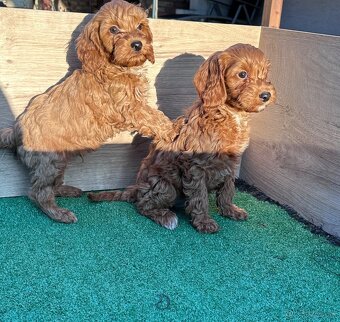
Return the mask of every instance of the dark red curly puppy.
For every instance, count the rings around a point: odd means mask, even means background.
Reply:
[[[237,220],[243,220],[247,218],[247,213],[232,203],[235,190],[234,186],[235,172],[240,162],[241,155],[247,147],[249,142],[249,128],[248,124],[249,114],[261,111],[268,105],[275,101],[276,92],[272,84],[266,80],[270,64],[261,50],[250,45],[242,44],[237,44],[223,51],[214,54],[201,65],[194,78],[194,83],[199,95],[199,99],[187,112],[186,116],[180,117],[177,122],[184,122],[179,135],[175,141],[171,143],[162,141],[153,143],[147,157],[143,160],[138,176],[136,184],[129,187],[124,191],[102,192],[97,194],[93,193],[89,194],[89,198],[94,201],[107,200],[118,200],[134,202],[140,213],[169,229],[174,229],[178,223],[177,215],[169,209],[179,195],[184,193],[186,200],[186,212],[191,215],[193,225],[198,231],[208,233],[216,232],[219,228],[216,222],[209,216],[208,201],[208,193],[216,190],[216,200],[220,215]]]

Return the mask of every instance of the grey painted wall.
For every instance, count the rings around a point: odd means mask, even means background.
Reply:
[[[334,35],[340,36],[340,0],[284,0],[283,5],[281,21],[281,28],[288,29],[311,32]]]

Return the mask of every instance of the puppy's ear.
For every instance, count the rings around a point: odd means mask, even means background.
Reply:
[[[216,106],[224,104],[227,99],[227,93],[225,85],[224,76],[225,68],[220,62],[220,56],[221,52],[217,52],[208,58],[200,67],[196,73],[194,77],[194,84],[199,95],[205,106]]]
[[[93,71],[97,70],[103,63],[104,61],[103,57],[105,54],[102,48],[100,43],[99,32],[99,25],[100,25],[98,21],[90,21],[85,27],[83,31],[77,39],[77,45],[76,43],[77,53],[78,57],[82,64],[84,69],[87,69]]]

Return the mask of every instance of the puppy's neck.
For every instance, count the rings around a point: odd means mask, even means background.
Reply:
[[[94,75],[99,80],[104,82],[108,80],[110,81],[117,77],[122,75],[125,74],[130,74],[141,75],[145,74],[145,66],[129,67],[120,66],[116,65],[107,63],[107,64],[103,65],[95,70],[89,70],[85,68],[84,70]]]
[[[248,122],[247,121],[249,117],[248,113],[240,109],[235,108],[226,104],[222,105],[221,105],[210,107],[208,107],[204,105],[201,105],[200,110],[201,114],[205,114],[207,117],[212,118],[217,121],[223,122],[225,121],[229,122],[231,119],[240,124],[246,122]]]
[[[242,110],[231,107],[226,105],[226,112],[240,127],[244,122],[246,126],[247,124],[247,122],[249,118],[249,114],[246,112]]]
[[[136,66],[130,67],[108,64],[105,69],[107,73],[111,74],[114,73],[114,74],[121,73],[129,73],[138,74],[142,73],[147,69],[143,66],[145,65],[140,66]]]

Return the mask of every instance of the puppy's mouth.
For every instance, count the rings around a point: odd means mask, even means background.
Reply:
[[[244,104],[241,100],[235,99],[230,102],[230,105],[237,110],[241,111],[245,111],[251,113],[257,113],[263,111],[269,104],[269,102],[263,103],[262,101],[262,104]]]
[[[151,44],[146,42],[143,42],[139,40],[133,40],[130,44],[131,49],[132,51],[131,56],[134,57],[143,57],[146,59],[144,60],[148,60],[152,63],[156,62],[155,61],[154,57],[153,48]]]
[[[261,105],[252,111],[255,112],[260,112],[264,110],[268,104],[263,104]]]
[[[148,60],[153,64],[155,63],[155,59],[153,50],[151,47],[151,49],[146,51],[145,56],[147,60]]]
[[[147,43],[145,44],[144,44],[142,49],[138,52],[135,54],[139,55],[137,54],[144,56],[145,60],[147,60],[154,64],[155,60],[154,54],[153,47],[151,44]]]
[[[143,44],[140,42],[132,42],[130,46],[125,46],[122,48],[117,47],[113,49],[110,55],[110,63],[124,67],[129,67],[140,66],[144,64],[146,60],[150,61],[153,64],[155,61],[153,49],[152,45],[148,44]]]

